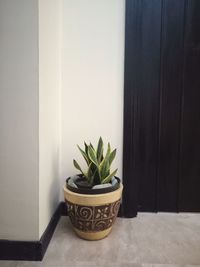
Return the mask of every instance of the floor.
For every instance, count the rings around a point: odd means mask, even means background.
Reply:
[[[126,219],[118,218],[114,226],[112,233],[106,239],[98,241],[86,241],[78,238],[74,233],[71,227],[68,217],[62,217],[58,225],[44,258],[42,262],[22,262],[0,261],[0,267],[65,267],[151,267],[155,266],[159,267],[196,266],[200,266],[200,214],[173,214],[161,213],[157,214],[143,213],[136,218],[132,219]]]

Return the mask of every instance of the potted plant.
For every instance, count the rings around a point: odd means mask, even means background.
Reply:
[[[77,162],[76,160],[73,160],[73,164],[80,174],[68,178],[64,187],[64,196],[67,204],[68,212],[71,221],[75,231],[80,237],[89,240],[97,240],[106,237],[110,232],[119,210],[121,196],[122,194],[123,186],[118,177],[116,177],[117,169],[111,172],[111,165],[116,155],[116,149],[112,150],[109,142],[104,156],[104,146],[102,138],[100,136],[96,150],[91,143],[89,145],[84,142],[85,147],[84,150],[78,147],[87,164],[87,169],[84,171]]]

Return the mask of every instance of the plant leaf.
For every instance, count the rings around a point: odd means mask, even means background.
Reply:
[[[85,148],[85,152],[88,157],[88,146],[86,142],[84,142]]]
[[[95,150],[92,144],[90,142],[90,146],[95,152]]]
[[[88,146],[88,155],[91,161],[98,167],[98,162],[95,151],[94,150],[91,146],[92,145]]]
[[[107,165],[107,160],[109,163],[110,149],[111,151],[110,144],[109,142],[108,145],[108,146],[106,154],[104,159],[101,161],[99,169],[100,169],[100,174],[104,174],[103,175],[103,178],[102,175],[100,177],[101,181],[104,179],[106,174],[104,172]],[[108,166],[108,171],[110,167],[111,166]],[[102,171],[103,168],[103,173]]]
[[[80,145],[77,145],[77,146],[85,160],[88,166],[89,166],[90,162],[90,161],[87,154],[78,146]]]
[[[103,162],[107,160],[109,157],[111,149],[110,144],[109,142],[108,145],[108,146],[106,154],[104,158],[101,162],[100,166],[100,168],[102,164],[103,166]]]
[[[109,164],[111,165],[116,155],[116,149],[115,149],[110,153],[109,160]]]
[[[107,176],[109,175],[110,164],[109,163],[109,159],[105,159],[103,162],[103,164],[102,164],[100,169],[101,179],[102,180]]]
[[[104,184],[105,183],[109,183],[113,176],[115,176],[115,174],[116,174],[118,169],[117,169],[111,173],[104,179],[103,180],[101,183]]]
[[[108,143],[107,153],[106,154],[105,158],[108,158],[110,154],[111,148],[110,143]]]
[[[80,173],[84,173],[83,172],[81,168],[75,159],[74,158],[73,163],[76,169],[77,169],[82,172]]]
[[[90,178],[90,184],[93,185],[94,179],[98,171],[97,166],[96,169],[93,173],[93,174]],[[93,164],[93,163],[92,162],[92,164]]]
[[[91,181],[91,179],[93,175],[92,170],[92,163],[93,165],[92,161],[89,165],[87,172],[87,177],[89,184]]]
[[[101,137],[100,136],[97,148],[97,159],[100,164],[101,160],[103,153],[103,141]]]

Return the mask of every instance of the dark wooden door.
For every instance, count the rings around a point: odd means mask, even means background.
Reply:
[[[126,7],[125,68],[124,113],[124,158],[123,163],[124,167],[123,176],[124,185],[123,210],[125,216],[132,217],[136,215],[138,211],[200,211],[200,0],[126,0]]]

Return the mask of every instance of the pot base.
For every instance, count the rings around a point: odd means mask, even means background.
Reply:
[[[102,231],[94,232],[84,232],[79,230],[75,228],[74,229],[77,235],[83,239],[93,241],[102,239],[106,237],[107,237],[107,236],[110,232],[112,228],[113,227],[111,227],[107,229]]]

